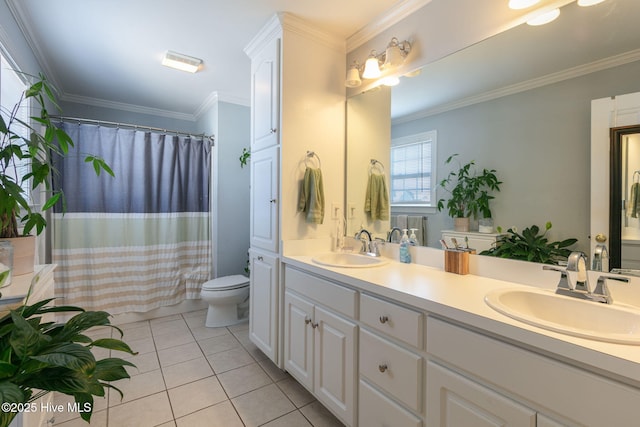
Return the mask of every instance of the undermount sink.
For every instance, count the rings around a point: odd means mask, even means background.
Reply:
[[[640,310],[633,308],[619,305],[608,305],[555,294],[551,291],[535,289],[503,289],[490,292],[485,297],[485,302],[495,310],[514,319],[542,328],[574,336],[607,342],[625,344],[640,345]]]
[[[384,258],[352,253],[339,253],[326,253],[317,255],[312,257],[312,261],[317,264],[334,267],[358,268],[362,268],[380,266],[388,263],[388,260]]]

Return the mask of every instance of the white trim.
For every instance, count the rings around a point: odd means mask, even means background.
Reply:
[[[398,3],[377,17],[364,27],[349,37],[346,42],[346,51],[349,52],[353,51],[384,31],[390,28],[429,3],[433,0],[405,0]]]
[[[563,70],[543,76],[507,86],[494,90],[461,99],[397,118],[392,120],[393,125],[405,123],[453,110],[507,96],[534,89],[600,71],[628,64],[640,60],[640,49],[636,49],[631,51],[589,63]]]

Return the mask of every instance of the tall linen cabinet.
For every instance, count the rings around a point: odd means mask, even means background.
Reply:
[[[277,13],[244,49],[251,60],[251,141],[250,238],[250,340],[275,363],[282,368],[284,289],[281,258],[289,241],[329,238],[336,227],[330,218],[328,206],[344,201],[345,101],[344,74],[346,67],[345,42],[288,13]],[[297,209],[300,183],[304,175],[306,155],[311,150],[321,159],[326,201],[325,220],[322,224],[309,224]]]

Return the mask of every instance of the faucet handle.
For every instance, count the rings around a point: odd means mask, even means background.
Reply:
[[[629,282],[629,278],[616,275],[605,274],[601,274],[598,278],[596,287],[592,294],[596,297],[601,297],[597,300],[609,304],[613,304],[613,299],[607,285],[607,280],[614,280],[622,282],[627,283]]]
[[[570,286],[569,282],[567,278],[567,270],[564,268],[551,265],[544,265],[542,270],[547,270],[560,272],[561,274],[560,280],[557,286],[558,289],[574,290]]]

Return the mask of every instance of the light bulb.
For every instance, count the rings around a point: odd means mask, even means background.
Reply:
[[[560,9],[554,9],[547,12],[545,12],[527,21],[527,24],[533,26],[538,26],[546,24],[551,22],[555,20],[560,14]]]
[[[377,78],[381,76],[381,71],[379,65],[378,59],[374,56],[370,56],[366,61],[364,71],[362,77],[366,79],[372,79]]]

